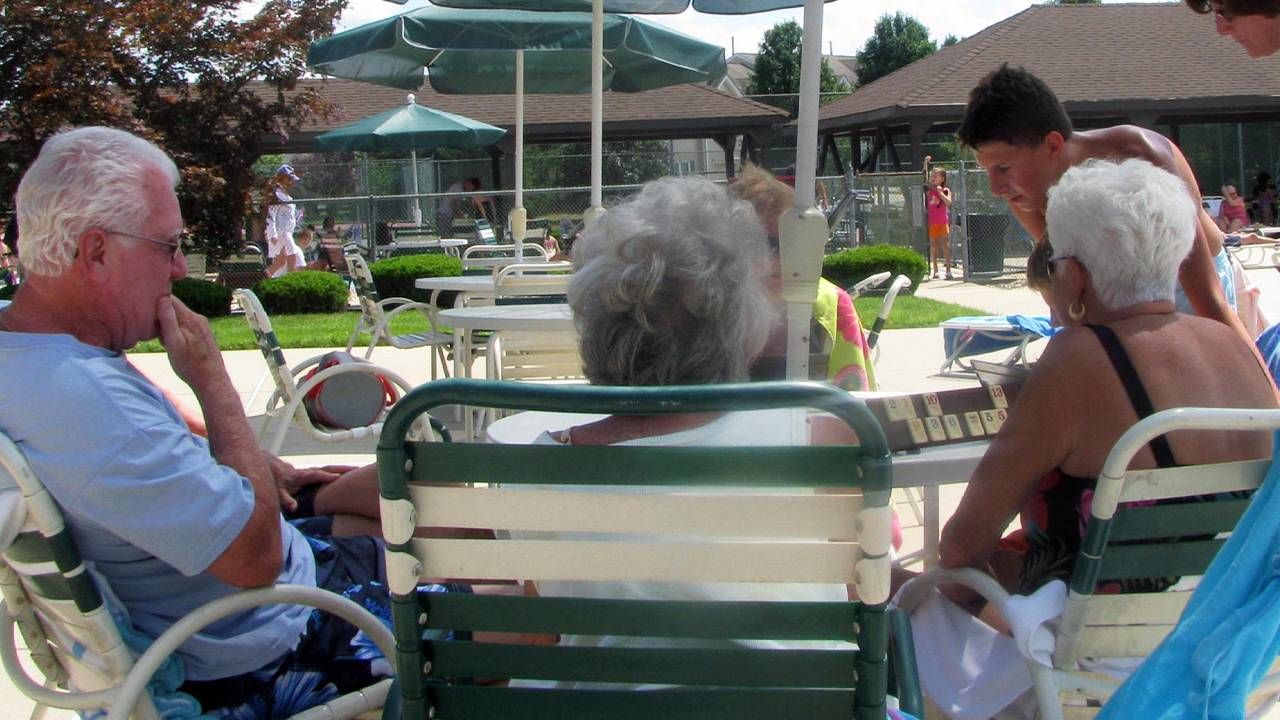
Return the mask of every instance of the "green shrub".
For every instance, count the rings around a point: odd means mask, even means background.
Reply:
[[[888,245],[872,245],[838,252],[824,258],[822,276],[842,288],[847,288],[876,273],[888,271],[895,277],[900,274],[906,275],[911,281],[910,293],[918,286],[928,269],[927,260],[918,253],[908,248]]]
[[[232,293],[231,289],[213,282],[190,278],[185,278],[172,282],[172,293],[192,310],[206,317],[221,317],[230,315],[230,304]]]
[[[0,288],[0,300],[11,300],[16,292],[19,286],[15,285],[7,285]]]
[[[430,291],[421,291],[414,288],[414,281],[419,278],[460,276],[462,272],[462,264],[459,258],[450,255],[430,253],[395,257],[377,261],[369,267],[380,298],[403,297],[421,301],[429,300]]]
[[[347,284],[336,274],[323,271],[297,271],[276,278],[261,280],[253,289],[268,314],[327,313],[339,312],[346,308],[348,293]]]

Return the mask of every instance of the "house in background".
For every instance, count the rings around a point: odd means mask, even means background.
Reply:
[[[1215,194],[1222,183],[1233,182],[1249,193],[1255,175],[1262,170],[1276,176],[1280,165],[1280,55],[1250,60],[1236,43],[1213,32],[1213,19],[1190,11],[1181,3],[1159,4],[1098,4],[1034,5],[963,40],[881,78],[820,109],[819,125],[825,169],[852,165],[858,173],[875,170],[918,170],[922,157],[948,145],[954,150],[953,134],[962,117],[969,91],[988,73],[1004,63],[1027,68],[1048,83],[1062,101],[1075,126],[1085,128],[1130,123],[1154,129],[1179,143],[1208,194]],[[839,157],[835,138],[850,138],[851,157]]]

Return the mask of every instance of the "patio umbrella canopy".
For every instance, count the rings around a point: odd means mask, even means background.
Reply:
[[[492,145],[505,135],[507,130],[462,116],[418,105],[413,94],[409,94],[405,105],[393,110],[371,116],[317,136],[314,142],[316,149],[323,152],[366,151],[410,151],[413,170],[413,195],[419,194],[418,172],[416,152],[444,147],[462,149],[485,147]],[[416,196],[413,205],[414,223],[421,225],[421,209]]]
[[[413,90],[421,85],[424,67],[434,89],[445,94],[516,94],[516,209],[512,211],[513,238],[520,244],[523,239],[523,93],[584,93],[592,90],[592,15],[588,13],[557,13],[484,10],[476,11],[423,7],[352,29],[311,45],[307,65],[319,73]],[[608,70],[603,74],[605,87],[622,92],[637,92],[676,84],[715,82],[725,75],[724,49],[640,19],[617,15],[604,17],[602,45]]]
[[[315,137],[315,149],[325,152],[360,151],[404,151],[431,150],[444,147],[461,149],[486,147],[494,144],[506,134],[506,130],[466,117],[418,105],[413,95],[409,95],[405,106],[369,117]]]
[[[437,5],[473,8],[501,8],[552,11],[590,9],[594,17],[593,41],[596,48],[602,47],[601,20],[603,12],[622,12],[668,14],[683,12],[691,5],[701,12],[717,14],[745,14],[804,6],[804,20],[799,115],[797,123],[796,212],[783,218],[780,226],[782,241],[783,294],[788,304],[788,378],[807,379],[808,345],[805,335],[816,290],[823,248],[827,236],[822,215],[815,205],[817,130],[822,4],[833,0],[430,0]],[[592,88],[592,209],[588,214],[588,221],[601,212],[599,188],[602,164],[602,89],[598,81]],[[599,55],[593,59],[593,74],[601,76]]]

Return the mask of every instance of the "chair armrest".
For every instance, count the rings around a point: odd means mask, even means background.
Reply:
[[[358,362],[336,365],[321,370],[298,386],[297,401],[291,404],[296,406],[307,393],[316,386],[336,375],[348,373],[363,373],[383,376],[406,392],[414,388],[401,376],[388,368],[365,361]]]
[[[423,313],[428,322],[429,328],[432,332],[437,332],[435,321],[435,315],[438,310],[435,306],[425,303],[413,301],[406,301],[406,302],[385,313],[382,325],[382,327],[388,327],[395,316],[409,310],[418,310]]]
[[[996,580],[989,575],[973,568],[939,568],[935,567],[909,581],[900,588],[894,600],[895,604],[907,613],[911,613],[928,595],[928,591],[944,584],[959,584],[968,587],[981,595],[1000,612],[1001,616],[1007,617],[1005,611],[1010,595]]]
[[[162,662],[190,637],[206,626],[231,615],[262,605],[271,604],[294,604],[318,608],[350,622],[369,636],[390,662],[394,663],[395,647],[393,636],[380,620],[354,602],[337,594],[312,586],[279,585],[243,591],[207,603],[180,620],[159,636],[137,661],[118,690],[107,720],[127,720],[150,679]]]

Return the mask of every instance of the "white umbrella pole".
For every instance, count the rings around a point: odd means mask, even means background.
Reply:
[[[511,232],[515,249],[515,257],[521,261],[524,256],[524,242],[527,224],[527,213],[523,204],[523,167],[524,145],[524,50],[519,48],[516,52],[516,83],[515,87],[516,101],[515,128],[515,189],[514,206],[508,215],[508,226]]]
[[[825,216],[814,205],[817,150],[817,122],[821,56],[820,52],[823,0],[805,0],[797,141],[795,210],[783,215],[780,225],[783,284],[783,296],[787,303],[787,379],[809,379],[809,337],[813,303],[817,296],[817,284],[827,232]]]
[[[593,0],[592,9],[591,102],[591,202],[592,212],[602,206],[602,162],[603,114],[603,0]]]
[[[412,207],[412,213],[415,226],[421,226],[422,222],[422,214],[419,193],[419,183],[418,166],[416,154],[416,150],[411,149],[412,177],[412,189],[414,197]]]

